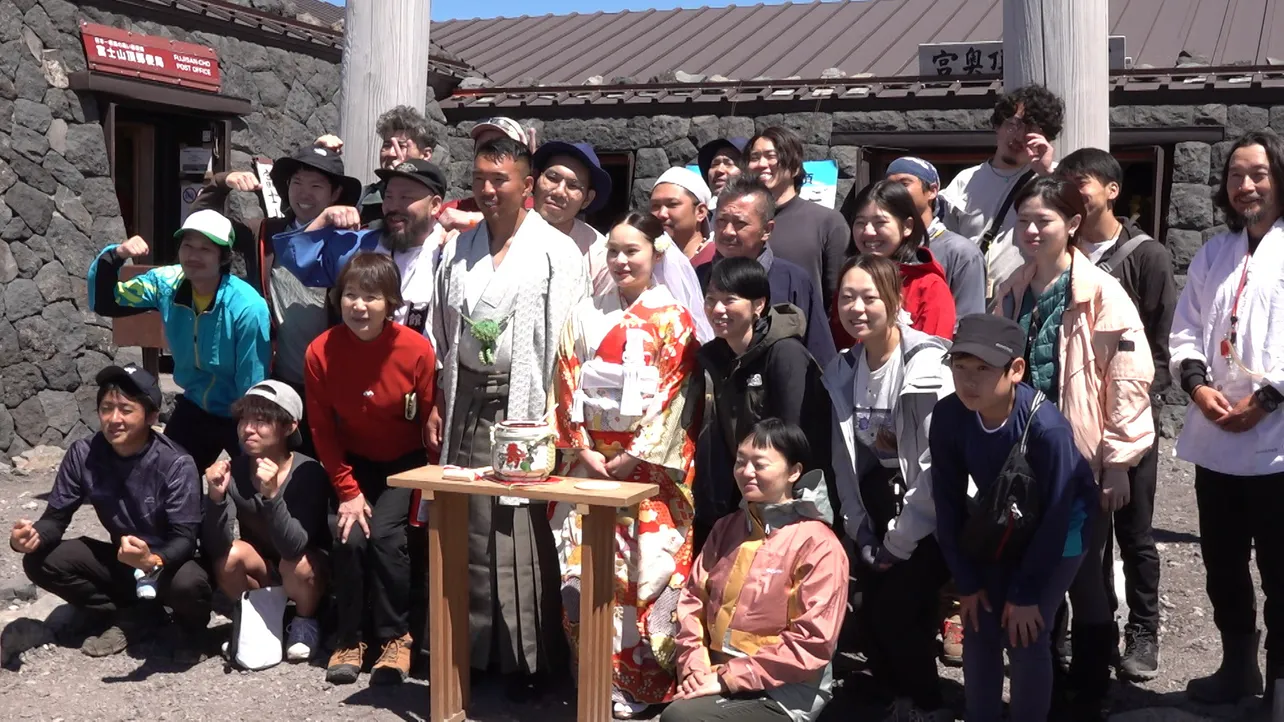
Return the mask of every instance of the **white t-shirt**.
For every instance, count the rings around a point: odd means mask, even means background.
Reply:
[[[979,243],[991,219],[996,216],[1000,208],[1019,179],[1029,170],[1028,166],[1009,171],[1000,171],[988,161],[960,172],[940,194],[946,207],[942,220],[948,229]],[[989,282],[992,287],[996,286],[1022,265],[1023,260],[1013,241],[1013,230],[1017,216],[1015,203],[998,225],[998,231],[986,255]]]
[[[855,435],[861,444],[875,452],[882,467],[899,468],[895,416],[896,401],[903,381],[904,371],[902,356],[896,351],[881,368],[871,371],[864,352],[860,357],[854,386],[853,417]]]
[[[1076,244],[1080,251],[1085,254],[1094,265],[1099,263],[1104,255],[1112,248],[1116,245],[1121,234],[1122,228],[1122,223],[1119,229],[1113,237],[1097,243],[1083,242],[1079,242]]]

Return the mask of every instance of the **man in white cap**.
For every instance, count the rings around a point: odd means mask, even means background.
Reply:
[[[291,662],[307,661],[320,646],[320,629],[316,616],[324,595],[324,567],[330,543],[328,508],[333,493],[329,477],[318,461],[297,451],[304,404],[298,393],[288,384],[270,379],[252,387],[231,409],[237,421],[241,453],[228,460],[218,460],[205,471],[207,494],[202,523],[201,548],[220,590],[231,600],[250,590],[281,584],[287,597],[296,604],[296,615],[289,628],[285,654]]]
[[[529,151],[533,152],[533,134],[513,119],[505,117],[490,117],[479,122],[470,130],[470,135],[474,142],[474,149],[480,148],[489,141],[506,137],[526,146]],[[446,202],[439,213],[438,220],[446,230],[463,232],[475,228],[483,219],[483,215],[475,199],[471,196]],[[534,207],[533,197],[529,194],[525,200],[525,208],[529,210]]]
[[[662,221],[667,234],[691,261],[694,267],[713,259],[714,250],[707,231],[708,215],[712,195],[706,182],[696,173],[684,167],[673,167],[664,172],[656,181],[651,194],[651,213]]]
[[[119,281],[119,269],[127,260],[146,256],[151,252],[147,241],[137,235],[103,250],[88,270],[88,295],[91,308],[100,315],[113,318],[139,314],[149,310],[159,311],[174,364],[173,378],[182,390],[166,428],[166,436],[183,447],[203,470],[225,450],[234,455],[239,448],[235,422],[230,413],[231,404],[266,376],[271,356],[268,309],[262,296],[248,283],[231,274],[232,222],[215,210],[193,212],[173,236],[179,241],[178,264],[157,267],[129,280]]]

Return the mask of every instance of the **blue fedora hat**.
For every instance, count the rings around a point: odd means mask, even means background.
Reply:
[[[594,199],[583,211],[587,213],[597,212],[605,205],[611,193],[612,186],[611,177],[603,168],[592,146],[586,143],[570,143],[562,141],[550,141],[541,145],[532,155],[532,163],[537,173],[542,173],[555,155],[567,155],[577,159],[588,167],[591,178],[591,188],[595,193]]]

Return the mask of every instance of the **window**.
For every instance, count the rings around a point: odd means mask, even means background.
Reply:
[[[585,222],[605,234],[611,225],[624,217],[632,208],[631,192],[634,167],[634,157],[632,152],[599,153],[599,160],[604,170],[610,175],[612,183],[611,193],[605,205],[594,213],[586,214]]]

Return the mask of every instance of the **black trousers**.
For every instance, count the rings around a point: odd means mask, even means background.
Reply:
[[[931,711],[943,707],[937,665],[937,637],[940,621],[939,591],[949,578],[949,572],[935,538],[930,535],[921,540],[910,559],[899,562],[881,573],[865,568],[860,572],[865,581],[859,614],[869,667],[878,685],[895,698],[908,697],[921,709]]]
[[[217,416],[202,409],[183,395],[178,395],[175,408],[165,428],[165,435],[189,453],[195,462],[198,472],[203,474],[206,469],[216,461],[222,451],[226,450],[231,457],[236,457],[240,452],[236,420],[230,417]]]
[[[1158,603],[1161,566],[1152,527],[1156,491],[1159,454],[1157,438],[1155,445],[1130,472],[1131,499],[1129,504],[1113,514],[1114,530],[1113,539],[1108,537],[1104,553],[1105,580],[1113,580],[1113,541],[1118,542],[1125,580],[1125,597],[1129,610],[1128,628],[1148,630],[1152,635],[1157,635],[1159,627],[1159,607]],[[1112,615],[1118,608],[1117,591],[1111,582],[1107,587]]]
[[[353,526],[345,543],[336,532],[331,562],[338,617],[338,644],[342,647],[352,646],[362,639],[362,632],[368,619],[377,642],[399,637],[409,632],[411,593],[411,561],[409,552],[408,523],[412,493],[410,489],[388,487],[387,476],[425,465],[427,460],[422,450],[390,462],[375,462],[351,455],[346,458],[362,492],[374,513],[367,521],[371,533],[367,536],[357,524]]]
[[[747,694],[731,696],[714,695],[688,700],[679,700],[670,704],[660,717],[659,722],[787,722],[791,719],[782,707],[764,695]]]
[[[1218,630],[1224,635],[1251,635],[1257,628],[1256,599],[1249,564],[1254,547],[1265,599],[1266,656],[1268,664],[1284,665],[1284,523],[1284,473],[1250,477],[1229,475],[1196,466],[1195,483],[1202,553],[1206,570],[1206,585]]]
[[[82,537],[41,548],[23,558],[24,570],[29,579],[39,587],[60,597],[75,607],[100,611],[114,611],[140,603],[137,597],[134,568],[119,562],[116,557],[117,547],[109,542]],[[208,575],[196,560],[189,560],[175,568],[167,567],[161,574],[158,585],[158,599],[173,610],[174,620],[183,627],[195,630],[203,629],[208,625],[211,608],[212,586]]]

